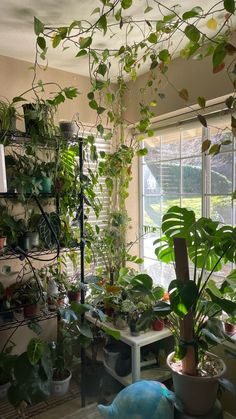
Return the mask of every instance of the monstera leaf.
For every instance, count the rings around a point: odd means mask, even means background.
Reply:
[[[42,215],[40,216],[39,221],[38,228],[40,237],[44,244],[47,248],[51,248],[55,246],[58,242],[60,234],[61,228],[61,226],[60,219],[57,213],[52,212],[48,214],[45,214],[46,218]]]

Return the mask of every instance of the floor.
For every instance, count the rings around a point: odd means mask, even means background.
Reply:
[[[123,387],[115,380],[111,376],[107,374],[100,362],[97,367],[93,366],[92,371],[88,369],[87,372],[87,380],[85,384],[86,398],[86,406],[83,410],[81,407],[81,392],[79,382],[72,380],[69,391],[65,396],[58,397],[52,396],[46,401],[26,409],[25,414],[25,418],[38,419],[77,419],[81,418],[86,419],[96,419],[100,418],[96,409],[97,403],[109,404],[117,394]],[[0,419],[17,419],[21,418],[16,411],[7,400],[0,401]]]

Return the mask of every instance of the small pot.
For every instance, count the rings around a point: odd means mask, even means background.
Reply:
[[[42,178],[41,182],[42,188],[41,192],[44,193],[51,193],[52,189],[52,178],[50,177],[46,177]]]
[[[190,415],[197,416],[204,416],[208,414],[213,408],[216,401],[218,388],[218,379],[224,374],[226,370],[226,366],[222,359],[213,354],[208,354],[212,358],[218,359],[222,367],[221,372],[214,376],[193,376],[182,374],[182,372],[174,370],[171,362],[174,356],[174,352],[169,354],[167,358],[167,364],[172,372],[172,376],[175,393],[176,397],[182,402],[183,406],[184,412]]]
[[[159,319],[155,319],[157,320],[154,320],[153,325],[153,330],[158,331],[159,331],[163,330],[164,326],[165,325],[163,320]]]
[[[2,236],[0,238],[0,249],[1,251],[4,247],[6,243],[6,237]]]
[[[72,375],[71,371],[67,370],[66,369],[66,373],[67,377],[62,380],[54,379],[53,378],[52,385],[52,394],[59,396],[63,396],[64,395],[68,392],[70,383],[72,376]]]
[[[38,312],[38,308],[37,304],[32,304],[24,306],[24,314],[25,318],[32,318],[37,316]]]
[[[137,327],[137,320],[130,320],[129,326],[130,328],[130,332],[132,336],[139,336],[140,333]]]
[[[64,138],[64,139],[69,140],[74,138],[78,136],[78,133],[79,129],[75,121],[60,121],[59,124],[60,129],[61,133]]]
[[[39,245],[39,234],[38,232],[34,232],[26,231],[20,240],[20,248],[21,246],[23,250],[28,251],[32,250],[34,247],[38,247]]]
[[[231,336],[234,336],[232,335],[236,334],[236,324],[233,324],[225,322],[224,325],[225,333],[226,333]]]
[[[116,365],[118,358],[120,354],[120,346],[115,344],[108,344],[103,348],[104,356],[104,361],[105,365],[113,370],[115,370]]]
[[[80,302],[80,291],[73,291],[69,290],[67,296],[68,294],[69,301],[70,303],[74,301],[79,302]]]

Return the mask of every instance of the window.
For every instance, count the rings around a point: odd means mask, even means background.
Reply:
[[[144,259],[144,267],[155,281],[166,286],[176,276],[172,266],[158,262],[154,252],[153,241],[161,235],[160,228],[163,215],[171,206],[178,205],[186,207],[195,211],[197,218],[203,215],[226,224],[235,225],[235,206],[232,197],[232,193],[235,188],[235,176],[236,148],[234,142],[224,145],[218,155],[212,157],[201,152],[202,141],[207,138],[211,139],[212,144],[224,140],[231,139],[231,132],[226,126],[230,127],[230,118],[217,122],[212,118],[209,123],[209,128],[204,128],[197,120],[179,126],[163,129],[156,136],[145,139],[144,143],[149,153],[141,160],[141,175],[142,185],[141,208],[142,232],[153,227],[158,230],[145,235],[141,243],[141,252]]]

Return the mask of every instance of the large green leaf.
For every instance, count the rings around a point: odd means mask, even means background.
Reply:
[[[168,240],[166,236],[163,236],[161,239],[157,239],[154,243],[155,246],[157,243],[157,247],[155,249],[155,253],[158,259],[166,263],[169,263],[174,261],[174,257],[173,242],[172,240]]]
[[[182,318],[186,315],[197,301],[198,297],[198,289],[194,281],[189,281],[173,280],[170,284],[168,290],[170,294],[170,299],[171,307],[176,314]]]
[[[45,344],[42,340],[38,338],[33,338],[35,339],[31,339],[27,347],[27,354],[29,361],[32,365],[37,365],[42,356],[44,351]]]
[[[206,291],[211,298],[212,301],[216,304],[224,311],[229,315],[231,315],[234,313],[236,313],[236,303],[227,299],[217,297],[210,289],[206,289]]]
[[[43,215],[41,215],[38,222],[38,229],[40,237],[43,242],[45,247],[50,248],[54,247],[58,242],[59,240],[60,235],[61,227],[60,219],[57,213],[52,212],[48,214],[46,214],[48,221],[48,223],[45,218]],[[49,223],[51,227],[51,229],[50,228],[48,224]],[[51,231],[52,228],[53,231]]]
[[[162,222],[162,230],[168,238],[173,237],[179,237],[188,239],[195,223],[195,216],[194,212],[185,208],[181,208],[177,206],[172,206],[163,217]]]

